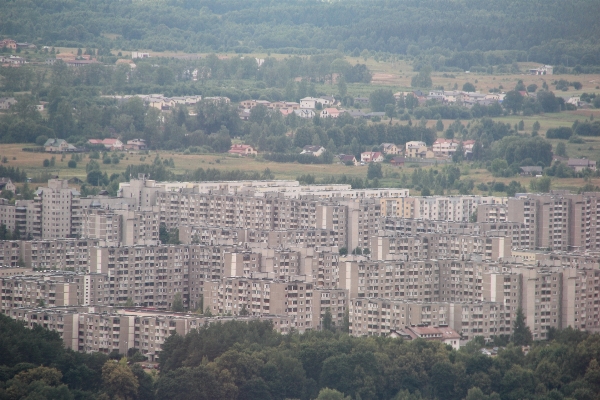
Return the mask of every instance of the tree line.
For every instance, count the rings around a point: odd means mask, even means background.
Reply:
[[[416,56],[425,53],[434,54],[439,64],[465,68],[492,62],[515,61],[522,58],[542,63],[590,66],[599,65],[599,44],[592,39],[598,36],[598,8],[593,0],[578,0],[567,5],[558,1],[534,1],[525,3],[513,0],[501,0],[489,5],[473,0],[459,2],[405,1],[399,4],[393,4],[380,0],[372,2],[349,1],[342,3],[280,1],[203,1],[172,0],[156,3],[108,0],[83,2],[52,0],[40,2],[29,1],[7,2],[3,8],[0,34],[24,41],[38,40],[41,45],[105,49],[116,48],[132,50],[141,49],[198,52],[246,52],[264,50],[305,54],[338,49],[357,56],[364,53],[389,53]],[[502,51],[512,51],[507,60],[503,58]]]

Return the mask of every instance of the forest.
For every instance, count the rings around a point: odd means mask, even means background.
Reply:
[[[339,50],[349,54],[360,55],[364,52],[419,56],[435,59],[434,68],[466,68],[510,63],[514,61],[532,61],[557,65],[599,66],[600,62],[599,26],[600,10],[595,0],[577,0],[566,2],[555,0],[539,1],[500,0],[489,2],[479,0],[425,1],[411,0],[391,1],[381,0],[367,1],[351,0],[327,2],[314,1],[270,0],[246,1],[170,0],[153,1],[115,0],[11,0],[2,2],[0,35],[41,45],[106,49],[201,52],[256,52],[261,50],[292,54],[313,54],[323,51]]]
[[[492,357],[482,354],[480,350],[484,345],[482,338],[476,338],[457,351],[439,342],[418,339],[411,341],[381,337],[356,338],[333,328],[319,332],[278,334],[270,322],[219,322],[194,330],[184,337],[174,334],[166,340],[160,357],[159,374],[145,372],[139,364],[143,357],[136,349],[130,349],[127,358],[115,353],[82,354],[65,349],[58,334],[37,326],[31,329],[0,314],[0,399],[110,399],[247,400],[320,399],[373,400],[377,399],[418,400],[424,399],[465,400],[559,400],[563,399],[594,400],[600,391],[600,335],[573,330],[552,331],[548,342],[535,342],[524,352],[519,344],[529,342],[528,329],[515,327],[515,333],[508,344],[505,339],[498,339],[499,355]]]

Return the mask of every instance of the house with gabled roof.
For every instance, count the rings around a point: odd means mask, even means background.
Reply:
[[[383,153],[387,155],[388,154],[396,155],[401,153],[401,151],[395,144],[391,143],[383,143],[379,146],[382,148]]]
[[[585,159],[579,159],[569,158],[568,162],[567,163],[568,167],[571,168],[577,172],[580,172],[586,169],[589,169],[593,171],[596,171],[596,161]]]
[[[323,146],[318,146],[308,145],[306,146],[305,146],[300,154],[308,154],[317,157],[323,154],[326,150]]]
[[[341,154],[336,157],[340,160],[340,162],[345,164],[348,165],[352,164],[355,166],[359,164],[359,163],[354,155],[349,155]]]
[[[374,162],[378,163],[384,161],[384,157],[382,153],[380,152],[364,152],[362,153],[361,154],[361,162],[370,163],[370,162]]]
[[[345,111],[334,108],[325,108],[325,109],[321,111],[320,116],[322,118],[338,118],[341,113]]]
[[[90,139],[89,138],[88,143],[96,145],[104,145],[106,149],[113,150],[123,150],[124,146],[122,142],[118,139],[114,138],[106,138],[104,139]]]
[[[73,152],[77,150],[77,148],[67,142],[63,139],[48,139],[44,145],[45,151],[54,153],[59,152]]]
[[[257,154],[257,152],[251,145],[241,144],[233,144],[228,152],[228,153],[240,156],[252,156]]]

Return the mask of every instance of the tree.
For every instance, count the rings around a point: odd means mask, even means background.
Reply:
[[[563,157],[567,157],[566,147],[565,143],[561,141],[562,142],[557,143],[555,151],[556,155]]]
[[[68,164],[68,168],[76,168],[77,166],[77,162],[74,160],[69,160]]]
[[[550,191],[551,183],[551,179],[548,175],[543,177],[534,179],[535,180],[530,181],[530,189],[535,192],[542,193],[547,193]]]
[[[123,358],[118,362],[111,360],[107,361],[102,368],[102,378],[106,392],[112,397],[116,399],[123,400],[136,399],[139,386],[138,379],[127,365],[127,359]]]
[[[390,118],[390,125],[394,116],[395,117],[397,115],[396,113],[396,109],[395,104],[386,104],[385,107],[385,112],[387,117]]]
[[[174,296],[171,309],[175,312],[184,312],[184,306],[181,293],[177,292]]]
[[[338,79],[337,85],[338,89],[338,92],[342,98],[346,96],[347,92],[347,85],[344,76],[340,76]]]
[[[539,121],[535,121],[532,128],[534,132],[535,131],[539,131],[540,127],[540,125]]]
[[[518,124],[518,129],[519,131],[523,131],[524,129],[524,122],[522,119]]]
[[[470,82],[466,82],[463,86],[462,89],[463,91],[468,92],[475,92],[476,90],[475,86],[471,83]]]
[[[527,86],[527,92],[532,93],[536,91],[538,87],[535,83],[533,84],[531,84]]]
[[[559,101],[556,97],[553,92],[549,91],[543,91],[538,92],[537,96],[537,100],[540,104],[545,112],[560,112],[560,105]]]
[[[332,331],[334,330],[332,316],[331,312],[329,308],[327,308],[323,317],[322,324],[322,330]]]
[[[453,153],[452,157],[452,161],[456,163],[459,163],[463,161],[464,159],[464,151],[465,153],[463,142],[461,141],[457,147],[456,151]]]
[[[441,118],[437,120],[436,125],[436,131],[441,132],[444,130],[444,125],[442,120]]]
[[[387,89],[378,89],[370,93],[369,97],[370,105],[372,110],[378,112],[384,112],[385,110],[386,104],[395,104],[395,99],[391,90]]]
[[[523,96],[517,91],[513,90],[506,93],[503,103],[504,108],[508,110],[513,112],[513,114],[517,114],[521,110],[523,102]]]
[[[241,309],[239,313],[240,316],[248,316],[249,314],[249,312],[245,304],[243,304]]]
[[[379,179],[383,177],[382,168],[381,164],[372,162],[368,164],[367,177],[367,178],[371,180],[372,179]]]
[[[431,71],[431,67],[427,66],[421,69],[418,74],[411,79],[411,86],[418,88],[429,88],[432,86]]]
[[[530,345],[533,339],[532,334],[530,328],[526,325],[525,321],[525,317],[523,311],[520,306],[517,310],[515,320],[513,326],[512,343],[518,346],[523,346]]]
[[[517,84],[516,85],[514,90],[517,91],[525,91],[526,89],[525,84],[524,86],[523,80],[518,80]]]
[[[324,388],[322,389],[321,389],[318,396],[316,400],[348,400],[352,399],[348,396],[349,397],[344,397],[343,393],[340,392],[334,389]]]
[[[170,85],[174,83],[175,77],[173,71],[168,67],[164,66],[160,66],[156,71],[156,77],[155,82],[156,84],[161,86]]]

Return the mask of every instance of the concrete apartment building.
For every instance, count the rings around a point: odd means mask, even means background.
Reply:
[[[373,236],[370,241],[369,248],[372,260],[397,260],[450,258],[465,259],[478,258],[484,260],[496,261],[511,255],[511,243],[510,238],[500,237],[488,237],[464,235],[424,234],[412,236]]]
[[[40,210],[41,224],[39,233],[34,230],[33,237],[39,236],[43,239],[72,238],[79,237],[81,230],[81,207],[79,201],[80,194],[75,190],[68,187],[68,180],[52,179],[48,181],[48,186],[40,188],[36,191],[35,201]]]
[[[24,307],[27,308],[42,307],[46,306],[51,307],[80,305],[82,303],[83,285],[83,281],[81,275],[69,274],[54,274],[52,275],[43,275],[39,276],[33,275],[19,275],[1,278],[0,283],[1,301],[0,306],[0,310],[5,313],[14,308]]]
[[[57,307],[48,309],[32,308],[13,308],[8,315],[12,318],[24,322],[30,329],[38,325],[58,333],[62,338],[66,348],[86,353],[99,352],[107,354],[116,351],[122,354],[126,354],[128,349],[136,348],[152,362],[158,362],[162,345],[167,338],[173,334],[185,335],[193,329],[197,329],[207,324],[218,322],[225,322],[235,318],[221,317],[210,318],[202,316],[178,313],[150,311],[136,308],[126,309],[117,309],[110,307]],[[269,316],[261,319],[271,321],[276,331],[287,333],[290,329],[289,321],[285,317]],[[236,317],[236,320],[249,321],[253,318]]]
[[[449,326],[467,338],[509,333],[517,308],[522,307],[535,339],[546,339],[548,329],[570,327],[598,332],[599,253],[596,253],[597,194],[572,195],[560,192],[543,195],[521,195],[513,199],[478,196],[410,197],[405,189],[356,191],[334,185],[301,187],[296,181],[206,182],[154,182],[144,177],[122,185],[119,199],[102,196],[82,199],[61,180],[52,180],[18,216],[17,208],[6,217],[34,233],[65,236],[43,240],[3,242],[0,249],[5,265],[81,271],[73,275],[42,274],[25,279],[11,274],[3,278],[3,311],[33,309],[40,300],[52,305],[105,307],[130,305],[156,308],[156,314],[167,313],[179,295],[188,309],[208,309],[214,314],[249,315],[261,318],[281,318],[280,332],[320,329],[326,312],[331,313],[334,325],[343,325],[345,312],[349,310],[353,335],[387,335],[415,325]],[[114,326],[124,327],[108,320],[76,332],[76,348],[82,351],[110,351],[123,346],[121,333],[115,335]],[[158,239],[159,223],[180,230],[181,245],[160,245]],[[162,341],[138,341],[147,353],[157,355]],[[370,250],[363,255],[338,256],[341,248]],[[127,341],[137,341],[134,329]],[[476,210],[478,222],[470,222]]]
[[[148,245],[150,246],[159,244],[159,224],[158,211],[156,208],[144,211],[137,211],[126,209],[121,209],[109,210],[97,207],[91,207],[84,212],[83,216],[82,237],[99,240],[101,244],[108,246],[125,246]]]
[[[20,234],[22,238],[26,238],[29,235],[33,236],[34,230],[39,230],[39,226],[35,223],[39,217],[39,211],[34,201],[32,200],[18,200],[12,205],[7,199],[0,199],[0,223],[6,226],[7,230],[14,232],[16,229]]]
[[[21,255],[20,242],[18,241],[0,241],[0,266],[15,267],[23,266],[23,267],[27,266],[25,264],[21,265],[23,260]]]
[[[95,246],[99,246],[99,241],[94,239],[64,239],[43,240],[23,241],[19,242],[21,249],[21,257],[27,267],[39,270],[70,270],[78,272],[86,272],[89,266],[90,249]]]
[[[534,238],[531,248],[568,251],[579,250],[583,251],[600,248],[600,238],[597,232],[597,226],[600,204],[599,199],[600,193],[586,193],[575,195],[563,193],[552,193],[547,195],[531,194],[509,199],[507,215],[507,221],[524,223],[529,230],[530,236]]]
[[[508,199],[504,197],[484,196],[430,196],[426,197],[409,197],[404,200],[403,212],[400,216],[404,218],[451,221],[469,221],[476,211],[479,205],[505,204]]]
[[[391,299],[357,299],[351,299],[349,307],[350,333],[355,336],[388,336],[391,332],[421,325],[430,326],[449,326],[461,335],[463,340],[473,339],[476,335],[488,338],[494,335],[510,334],[513,318],[507,315],[503,305],[497,303],[483,302],[463,302],[459,303],[443,302],[420,302]]]

